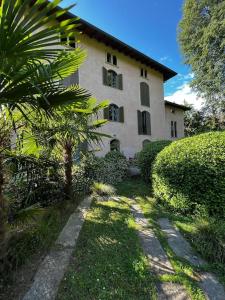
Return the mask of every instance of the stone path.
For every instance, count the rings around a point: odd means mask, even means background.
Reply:
[[[69,263],[70,258],[74,249],[81,229],[87,212],[90,206],[91,202],[91,197],[87,197],[79,206],[76,211],[76,212],[71,215],[67,223],[62,231],[59,236],[53,248],[40,265],[38,270],[36,274],[32,285],[22,300],[52,300],[56,297],[59,285],[63,277]]]
[[[152,230],[149,228],[148,220],[144,216],[140,208],[137,204],[132,204],[132,211],[136,222],[139,226],[138,233],[145,253],[148,258],[150,263],[151,269],[156,275],[169,274],[174,274],[174,271],[170,262],[168,258],[159,241]],[[158,283],[157,287],[158,297],[159,300],[185,300],[190,299],[187,294],[183,286],[175,283]]]
[[[185,258],[189,262],[193,265],[198,266],[205,264],[205,263],[202,259],[195,255],[189,243],[184,239],[179,230],[174,227],[167,218],[159,218],[159,224],[162,230],[165,234],[167,238],[169,244],[177,256]],[[203,291],[207,299],[212,300],[225,300],[225,291],[223,287],[217,280],[215,276],[207,272],[202,272],[204,273],[199,273],[199,286]]]

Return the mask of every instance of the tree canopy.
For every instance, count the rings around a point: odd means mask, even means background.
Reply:
[[[225,66],[224,62],[225,56],[225,40],[224,36],[225,32],[225,0],[186,0],[183,7],[183,16],[179,26],[179,40],[182,52],[183,52],[186,64],[190,65],[195,77],[192,82],[192,87],[207,100],[205,101],[221,109],[225,109]]]

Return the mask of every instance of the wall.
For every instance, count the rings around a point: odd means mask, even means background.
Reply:
[[[140,75],[141,64],[134,60],[110,48],[99,42],[84,35],[80,37],[81,45],[87,52],[87,59],[81,67],[79,71],[79,81],[80,85],[89,91],[100,101],[108,98],[111,102],[124,107],[124,123],[108,122],[101,130],[105,133],[110,134],[112,138],[116,138],[120,140],[120,149],[128,158],[133,156],[142,149],[142,142],[146,139],[153,140],[160,139],[164,139],[166,134],[165,127],[165,114],[163,88],[163,75],[152,69],[148,68],[148,79],[143,79]],[[103,65],[107,69],[115,70],[119,74],[123,74],[123,90],[119,90],[114,88],[103,85],[102,70]],[[148,110],[151,114],[151,136],[142,135],[138,135],[137,110]],[[141,106],[140,97],[140,82],[146,81],[150,88],[150,107]],[[95,153],[100,156],[105,155],[110,149],[110,139],[104,138],[101,151]],[[106,63],[106,53],[107,51],[117,56],[118,67]]]
[[[170,140],[175,140],[184,137],[184,110],[179,108],[174,107],[169,105],[165,105],[166,117],[166,138]],[[176,121],[177,123],[177,138],[172,138],[171,135],[171,121]],[[172,112],[173,110],[174,112],[174,113]]]

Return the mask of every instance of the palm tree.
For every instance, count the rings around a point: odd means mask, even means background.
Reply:
[[[74,24],[74,19],[68,19],[66,13],[71,7],[64,9],[58,9],[57,5],[62,1],[56,0],[49,2],[45,0],[0,0],[0,107],[6,111],[11,117],[12,122],[11,128],[14,124],[14,113],[19,111],[25,120],[29,121],[30,115],[35,111],[40,117],[45,116],[51,119],[54,114],[54,108],[61,108],[71,104],[75,107],[80,107],[82,103],[88,100],[90,96],[88,92],[76,85],[64,87],[61,81],[65,78],[76,72],[85,57],[84,52],[79,48],[62,47],[67,41],[62,42],[59,37],[71,37],[76,35],[76,24]],[[0,143],[0,248],[5,234],[4,225],[4,200],[2,190],[4,181],[3,166],[3,162],[4,138]],[[1,131],[0,136],[4,135]]]
[[[74,156],[76,152],[80,150],[81,146],[90,142],[97,144],[100,142],[102,137],[109,137],[109,135],[98,132],[95,130],[100,127],[108,121],[104,119],[98,119],[99,111],[108,106],[108,101],[104,101],[99,104],[96,104],[96,99],[90,98],[89,100],[83,103],[83,107],[77,108],[70,107],[70,110],[64,110],[58,109],[54,119],[42,121],[41,127],[34,119],[35,126],[29,129],[34,130],[39,149],[46,154],[48,158],[54,156],[60,159],[63,155],[64,170],[65,178],[65,195],[67,199],[71,199],[72,193],[72,168],[74,161]],[[29,133],[28,136],[32,136]]]

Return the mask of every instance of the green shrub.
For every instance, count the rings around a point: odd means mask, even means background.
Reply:
[[[171,141],[163,140],[162,141],[158,141],[152,142],[146,145],[143,150],[138,153],[137,155],[138,165],[141,171],[141,175],[146,182],[149,182],[151,179],[151,172],[153,163],[157,154],[163,149],[171,143]]]
[[[75,190],[81,189],[86,187],[90,187],[93,182],[99,182],[107,184],[115,184],[121,182],[126,175],[128,167],[128,163],[125,157],[121,153],[116,151],[109,152],[105,157],[100,158],[90,154],[86,155],[82,160],[77,168],[76,173],[74,173],[73,178],[74,178],[73,182]]]
[[[172,207],[183,212],[187,211],[193,213],[197,209],[201,208],[206,211],[209,215],[220,215],[225,216],[225,132],[212,132],[184,139],[174,142],[159,153],[153,167],[153,188],[155,196],[167,202]]]

